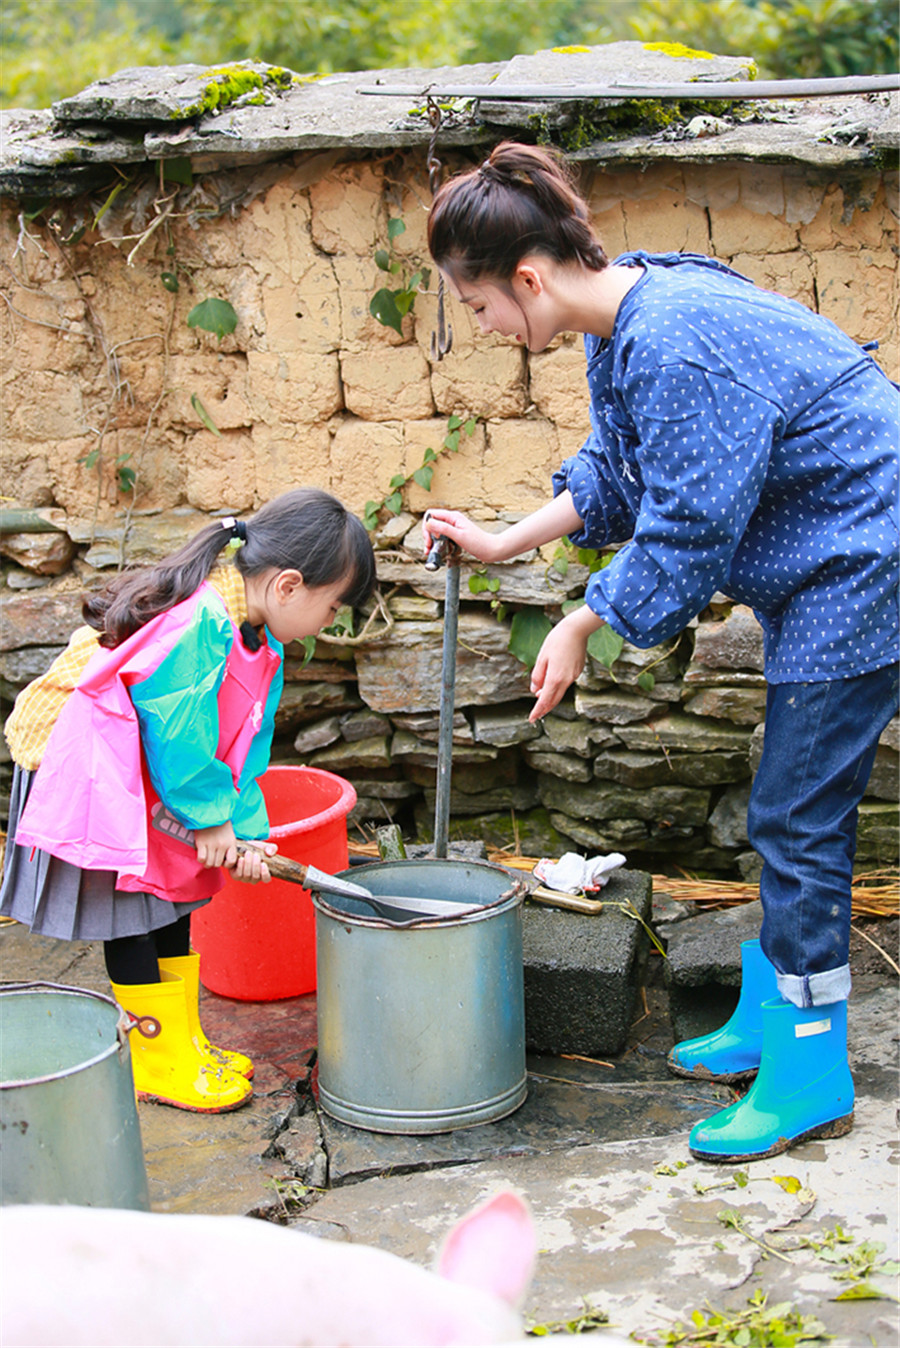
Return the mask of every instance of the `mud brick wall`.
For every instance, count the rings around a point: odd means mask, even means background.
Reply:
[[[121,562],[141,563],[167,553],[211,516],[248,512],[279,491],[304,482],[330,489],[359,514],[444,444],[449,416],[476,419],[457,452],[438,455],[430,491],[410,481],[398,516],[383,513],[377,534],[381,601],[364,633],[346,641],[321,641],[310,664],[290,653],[275,760],[311,763],[347,775],[360,793],[354,820],[367,829],[393,818],[424,841],[433,834],[444,576],[421,565],[421,515],[430,504],[450,504],[499,529],[547,500],[551,470],[582,443],[588,428],[582,348],[572,337],[533,357],[504,338],[478,336],[471,314],[449,304],[454,350],[441,362],[430,355],[436,312],[436,278],[395,333],[369,315],[369,300],[387,279],[373,258],[387,243],[387,219],[402,216],[407,229],[393,244],[407,275],[427,260],[424,234],[429,191],[423,151],[295,156],[282,163],[231,167],[201,178],[150,233],[159,186],[151,177],[121,193],[97,221],[97,202],[64,201],[51,226],[27,220],[20,203],[6,203],[2,219],[3,469],[6,506],[42,512],[0,538],[3,566],[0,686],[6,711],[17,690],[48,665],[79,620],[79,595]],[[479,568],[463,567],[451,805],[451,833],[534,854],[621,850],[633,865],[754,874],[744,823],[746,799],[765,727],[760,632],[751,614],[720,595],[678,639],[650,652],[626,648],[611,672],[592,662],[560,708],[539,727],[528,725],[528,671],[507,649],[511,614],[529,606],[557,618],[562,601],[581,595],[586,572],[575,564],[561,577],[550,548],[491,570],[500,590],[473,594],[468,583]],[[706,252],[831,317],[859,342],[878,339],[884,368],[897,375],[895,175],[878,171],[840,180],[826,170],[780,165],[667,161],[639,169],[579,166],[595,222],[611,257],[628,248]],[[897,722],[886,732],[861,813],[860,864],[897,860]],[[221,340],[186,323],[189,310],[207,295],[228,299],[238,316],[237,329]],[[447,173],[468,163],[462,151],[446,155]],[[122,490],[122,467],[136,473],[134,490]],[[646,670],[654,676],[649,692],[636,682]],[[507,608],[499,622],[490,600]]]

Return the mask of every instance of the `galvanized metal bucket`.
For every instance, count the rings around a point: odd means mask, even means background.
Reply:
[[[10,984],[0,988],[0,1201],[5,1204],[60,1204],[150,1210],[149,1194],[137,1112],[125,1015],[111,998],[91,991],[48,983]]]
[[[315,893],[318,979],[319,1101],[326,1112],[340,1121],[375,1132],[417,1134],[444,1132],[496,1120],[516,1110],[526,1097],[522,907],[525,887],[497,865],[459,860],[426,860],[365,864],[340,874],[402,904],[403,896],[467,902],[469,911],[396,925],[374,915],[362,900]]]

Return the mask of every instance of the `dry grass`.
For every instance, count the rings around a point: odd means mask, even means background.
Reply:
[[[667,895],[677,902],[689,902],[706,909],[720,909],[733,907],[759,899],[759,887],[756,883],[699,878],[679,869],[675,875],[652,874],[654,893]],[[891,917],[900,915],[900,875],[897,871],[885,868],[856,874],[852,888],[852,913],[854,917]],[[508,868],[531,872],[541,858],[515,855],[503,850],[488,850],[488,860]],[[377,843],[350,842],[350,853],[378,859]]]

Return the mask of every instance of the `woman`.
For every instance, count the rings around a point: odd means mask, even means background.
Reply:
[[[500,332],[539,352],[564,330],[584,333],[592,432],[582,449],[553,476],[554,500],[501,534],[488,534],[456,511],[430,511],[425,542],[443,533],[483,562],[497,562],[565,535],[583,547],[624,542],[609,565],[590,578],[584,605],[565,616],[547,636],[533,670],[534,721],[551,711],[584,666],[588,637],[605,622],[635,646],[649,647],[679,632],[719,590],[753,607],[764,629],[768,686],[765,747],[751,795],[747,832],[763,863],[760,889],[764,915],[760,942],[745,942],[739,1007],[722,1031],[674,1047],[669,1064],[676,1073],[729,1082],[756,1077],[746,1097],[692,1129],[690,1147],[695,1156],[712,1161],[748,1160],[776,1154],[803,1138],[844,1134],[852,1125],[853,1091],[846,1050],[851,885],[857,814],[882,730],[898,709],[897,496],[898,391],[871,358],[830,322],[783,296],[764,291],[713,259],[693,255],[628,253],[610,265],[562,163],[543,149],[505,142],[479,168],[449,180],[437,194],[429,216],[429,247],[453,295],[474,311],[483,332]]]

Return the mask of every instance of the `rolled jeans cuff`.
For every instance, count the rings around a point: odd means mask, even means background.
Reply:
[[[844,965],[838,968],[808,975],[783,974],[776,971],[777,984],[779,992],[784,999],[801,1008],[826,1005],[847,1000],[851,990],[851,978],[849,965]]]

